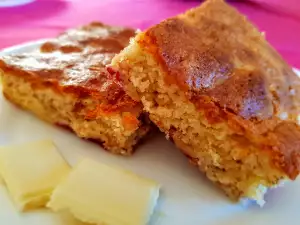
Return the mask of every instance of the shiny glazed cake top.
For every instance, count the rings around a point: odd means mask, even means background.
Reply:
[[[37,87],[48,87],[52,85],[59,91],[69,92],[80,97],[91,96],[95,98],[104,100],[110,104],[135,105],[135,102],[128,97],[125,93],[122,85],[117,76],[112,76],[107,72],[106,65],[108,65],[115,54],[121,51],[129,42],[129,40],[136,32],[132,29],[106,26],[100,23],[94,23],[75,29],[69,30],[55,39],[50,40],[41,46],[40,51],[15,55],[5,56],[0,59],[0,69],[6,73],[10,72],[20,76],[26,79],[30,79],[36,83]]]

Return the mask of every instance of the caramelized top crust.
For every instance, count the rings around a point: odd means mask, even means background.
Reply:
[[[87,25],[81,27],[68,30],[60,35],[56,38],[48,41],[41,46],[41,51],[47,53],[47,52],[60,51],[64,53],[84,52],[85,53],[119,53],[122,49],[128,45],[129,39],[135,35],[135,30],[130,28],[119,27],[115,27],[109,26],[98,22],[94,22]]]
[[[300,106],[300,80],[297,76],[281,57],[267,42],[262,34],[241,14],[221,0],[208,0],[200,6],[174,18],[168,19],[137,36],[136,40],[142,48],[154,55],[166,71],[165,82],[176,85],[185,92],[187,97],[198,109],[204,111],[209,123],[216,123],[222,121],[227,121],[233,132],[238,134],[245,135],[259,146],[267,146],[275,156],[280,153],[282,157],[276,157],[283,170],[293,179],[298,175],[300,167],[300,159],[294,159],[293,167],[290,162],[289,157],[299,157],[300,149],[300,129],[296,124]],[[270,137],[255,138],[264,135],[272,131],[281,142],[270,142]],[[288,123],[294,123],[293,127]]]
[[[129,96],[125,94],[123,87],[118,77],[109,75],[105,67],[111,60],[114,55],[109,53],[101,54],[91,54],[83,55],[79,53],[67,54],[63,54],[59,52],[55,52],[47,54],[35,53],[30,53],[11,56],[4,56],[0,62],[0,68],[6,73],[22,77],[25,79],[30,80],[34,88],[44,88],[51,87],[55,90],[61,93],[71,93],[77,98],[88,98],[102,102],[99,109],[103,113],[110,113],[122,111],[127,109],[130,112],[137,108],[139,112],[140,110],[139,104],[132,100]],[[89,119],[95,116],[90,115]]]
[[[61,93],[71,93],[77,98],[88,98],[99,103],[99,107],[92,112],[89,112],[88,118],[92,119],[103,113],[131,112],[134,117],[139,115],[142,110],[140,105],[129,97],[125,92],[118,76],[112,75],[107,71],[106,67],[111,61],[114,55],[122,50],[129,42],[130,37],[135,34],[134,30],[130,29],[111,27],[98,23],[93,23],[86,26],[68,31],[52,41],[48,42],[41,46],[41,52],[37,52],[6,56],[0,58],[0,71],[22,77],[30,81],[34,88],[46,88],[50,87]],[[80,51],[73,50],[80,49]]]
[[[149,43],[157,48],[157,55],[164,64],[169,76],[168,81],[173,82],[189,93],[189,98],[196,102],[204,96],[209,96],[209,100],[213,101],[222,107],[246,119],[252,119],[263,120],[271,117],[275,114],[286,112],[292,116],[298,114],[300,94],[299,90],[300,80],[274,49],[266,42],[262,34],[240,14],[236,10],[220,0],[209,0],[199,7],[191,10],[185,14],[167,20],[147,30],[139,43],[149,50]]]

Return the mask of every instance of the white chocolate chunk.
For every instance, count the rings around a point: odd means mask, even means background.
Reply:
[[[98,163],[89,159],[85,159],[78,164],[64,181],[55,189],[48,205],[52,210],[57,211],[69,210],[76,218],[86,223],[112,225],[144,225],[148,222],[156,204],[159,194],[159,185],[155,182],[138,176],[130,172]]]
[[[48,140],[44,140],[42,141],[38,141],[16,146],[4,146],[0,147],[0,173],[14,202],[21,211],[45,206],[49,199],[53,190],[70,171],[70,167],[69,166],[58,152],[52,141]]]

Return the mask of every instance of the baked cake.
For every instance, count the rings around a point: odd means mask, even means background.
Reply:
[[[166,20],[138,34],[128,47],[112,60],[112,65],[115,70],[112,74],[122,78],[126,91],[133,99],[141,101],[150,118],[177,146],[208,178],[222,188],[230,198],[236,201],[251,198],[263,205],[263,196],[267,188],[271,188],[286,180],[293,180],[298,176],[300,167],[300,130],[299,126],[300,80],[287,64],[265,39],[263,34],[242,15],[222,0],[209,0],[197,8],[192,9],[181,15]]]
[[[141,138],[145,136],[149,130],[150,126],[142,110],[141,104],[135,101],[126,94],[119,79],[110,75],[106,70],[105,66],[111,62],[112,57],[126,46],[129,42],[130,37],[134,35],[135,31],[131,29],[111,27],[97,23],[93,23],[86,26],[68,31],[58,37],[42,45],[40,51],[3,57],[0,61],[0,68],[2,79],[4,96],[11,102],[27,110],[31,111],[41,118],[51,123],[70,128],[80,137],[94,140],[101,143],[105,149],[118,154],[128,155],[133,152],[133,148]]]

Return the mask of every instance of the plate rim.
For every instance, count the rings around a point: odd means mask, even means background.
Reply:
[[[39,45],[44,43],[48,41],[54,39],[52,38],[43,38],[45,39],[41,39],[25,42],[15,45],[3,48],[0,51],[0,56],[3,55],[9,54],[9,53],[14,51],[18,49],[30,47],[34,45]]]
[[[21,6],[29,4],[35,1],[36,0],[14,0],[12,1],[7,1],[0,3],[0,8],[7,8]]]

